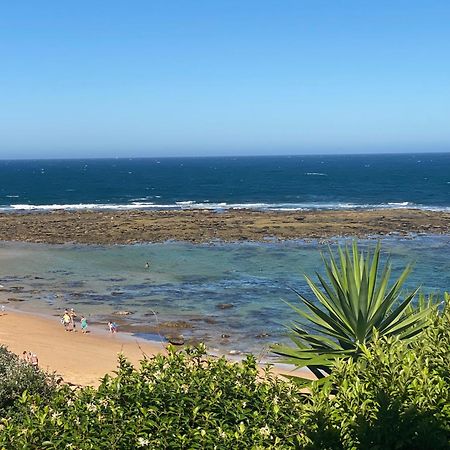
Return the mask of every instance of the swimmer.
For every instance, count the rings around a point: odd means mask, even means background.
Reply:
[[[148,269],[150,267],[150,263],[148,262],[146,262],[145,265],[145,269]]]

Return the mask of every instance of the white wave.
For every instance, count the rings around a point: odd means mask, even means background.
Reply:
[[[328,175],[324,173],[314,172],[306,172],[308,173],[304,173],[308,176],[328,176]]]
[[[180,201],[176,202],[176,205],[184,206],[188,206],[192,204],[195,204],[195,201]]]
[[[165,204],[161,204],[145,201],[134,201],[124,204],[106,204],[94,203],[37,205],[29,204],[16,204],[0,206],[0,211],[16,211],[21,212],[66,210],[70,211],[85,210],[195,210],[213,210],[217,211],[232,210],[286,211],[327,210],[362,209],[381,209],[414,208],[423,210],[438,211],[450,211],[450,207],[445,207],[429,205],[419,205],[408,202],[393,202],[378,204],[361,204],[345,202],[331,202],[280,203],[252,202],[245,203],[207,202],[198,202],[191,200]]]
[[[393,206],[402,207],[411,205],[411,203],[406,201],[407,202],[389,202],[388,204],[389,206]]]
[[[104,209],[117,210],[140,209],[144,209],[153,206],[153,203],[145,202],[133,202],[129,204],[94,204],[96,203],[88,204],[62,204],[40,205],[19,204],[11,205],[8,207],[2,207],[1,210],[7,209],[17,211],[42,211],[65,210],[95,210]]]

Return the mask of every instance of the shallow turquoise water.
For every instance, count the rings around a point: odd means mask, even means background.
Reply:
[[[316,242],[291,241],[267,243],[244,243],[197,245],[174,242],[125,246],[56,246],[16,243],[0,243],[0,283],[7,289],[16,286],[25,288],[17,293],[4,292],[2,297],[17,297],[26,301],[9,303],[7,307],[14,307],[56,316],[64,307],[73,307],[80,313],[87,315],[91,322],[108,320],[113,311],[128,310],[134,313],[124,319],[131,325],[155,326],[159,323],[180,320],[186,321],[192,327],[181,331],[187,337],[194,337],[205,341],[213,349],[224,351],[236,350],[263,353],[271,342],[285,340],[285,325],[296,316],[283,301],[296,302],[292,287],[306,294],[308,289],[303,278],[303,273],[312,274],[321,268],[320,251],[327,251],[327,246]],[[425,292],[450,290],[450,236],[419,236],[412,239],[392,237],[383,239],[384,256],[390,253],[395,274],[399,274],[407,262],[414,262],[414,270],[406,286],[411,289],[420,284]],[[219,304],[232,304],[229,309],[220,309]],[[364,241],[363,245],[375,246],[375,241]],[[148,260],[151,267],[144,268]],[[158,313],[156,320],[153,311]]]

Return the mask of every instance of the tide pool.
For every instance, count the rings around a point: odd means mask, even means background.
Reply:
[[[161,326],[174,326],[174,333],[181,333],[188,339],[204,341],[211,350],[227,353],[234,350],[262,355],[267,354],[269,345],[274,342],[286,341],[286,327],[296,316],[284,302],[297,303],[296,295],[291,287],[313,299],[303,277],[305,273],[314,276],[316,271],[322,272],[321,252],[328,252],[328,246],[311,240],[261,243],[218,243],[201,245],[173,242],[124,246],[84,246],[64,245],[58,246],[18,243],[0,243],[0,282],[3,286],[2,299],[14,299],[5,306],[56,317],[67,307],[73,307],[80,314],[84,314],[91,323],[106,323],[115,311],[128,311],[133,314],[120,317],[122,328],[137,335],[154,337]],[[425,292],[441,292],[450,290],[450,236],[417,236],[413,238],[383,238],[383,253],[385,260],[390,254],[393,267],[393,276],[398,275],[409,261],[415,264],[406,286],[408,290],[420,285]],[[376,240],[361,241],[363,247],[375,247]]]

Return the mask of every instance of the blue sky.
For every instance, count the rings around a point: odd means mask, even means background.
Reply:
[[[31,1],[3,2],[0,10],[0,157],[72,157],[272,154],[425,151],[450,151],[450,1],[375,1],[265,0],[95,1]]]

